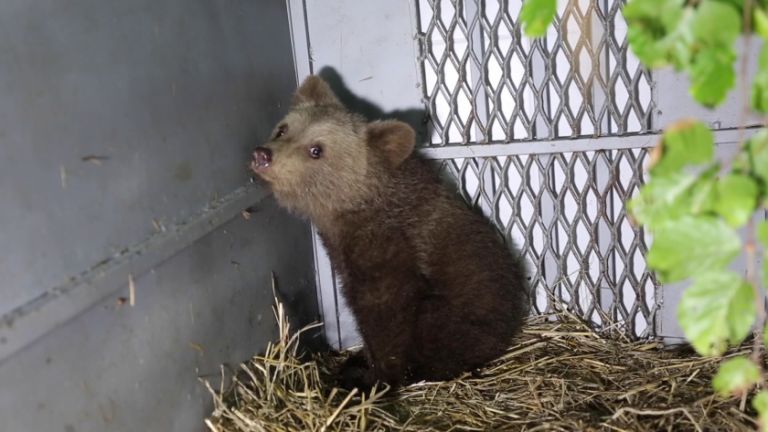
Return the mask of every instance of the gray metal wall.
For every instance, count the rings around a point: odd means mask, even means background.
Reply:
[[[217,373],[219,363],[236,364],[260,349],[273,335],[271,272],[275,271],[281,292],[293,301],[298,324],[316,318],[310,227],[280,211],[262,187],[248,184],[247,155],[284,112],[296,84],[288,17],[285,1],[207,0],[69,0],[7,0],[0,3],[0,333],[0,431],[199,431],[210,400],[196,376]],[[128,277],[135,281],[135,305],[119,304],[121,298],[129,298]],[[250,205],[255,210],[247,221],[239,213]]]

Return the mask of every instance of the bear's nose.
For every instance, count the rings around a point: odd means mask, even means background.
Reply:
[[[257,165],[262,166],[267,166],[271,163],[272,159],[272,152],[270,149],[263,147],[257,147],[253,153],[253,158]]]

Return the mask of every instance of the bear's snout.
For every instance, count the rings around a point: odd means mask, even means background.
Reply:
[[[270,149],[263,147],[257,147],[253,153],[253,160],[251,164],[252,169],[257,172],[261,169],[269,167],[272,161],[272,152]]]

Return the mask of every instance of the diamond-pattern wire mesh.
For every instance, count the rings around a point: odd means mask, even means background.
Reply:
[[[422,71],[427,105],[431,114],[434,128],[431,145],[438,146],[593,135],[598,136],[644,132],[650,130],[652,107],[649,74],[628,51],[625,23],[621,14],[621,0],[577,0],[559,1],[560,10],[546,38],[533,40],[523,37],[518,18],[522,2],[518,0],[418,0]]]
[[[639,190],[646,153],[644,149],[631,149],[524,155],[512,150],[501,156],[445,160],[438,155],[449,146],[507,142],[513,149],[516,142],[580,136],[614,136],[651,130],[651,77],[628,52],[620,0],[561,0],[556,22],[545,39],[532,41],[523,37],[517,21],[522,1],[444,0],[418,0],[419,34],[425,103],[432,119],[433,133],[429,147],[435,148],[443,173],[455,179],[466,200],[483,211],[523,251],[530,265],[532,285],[536,288],[535,311],[541,313],[551,311],[553,297],[567,304],[570,309],[599,326],[606,321],[623,323],[627,334],[635,337],[656,336],[659,286],[645,266],[646,245],[642,231],[631,225],[623,203]]]
[[[631,224],[622,202],[636,194],[641,183],[642,168],[647,156],[645,149],[622,149],[624,150],[563,153],[548,155],[521,155],[441,160],[440,167],[441,173],[458,180],[463,197],[474,206],[481,209],[525,255],[536,296],[533,306],[537,314],[552,311],[551,298],[560,299],[572,311],[599,325],[606,321],[623,323],[628,334],[642,338],[654,334],[658,305],[656,299],[657,286],[645,265],[646,248],[642,231]]]

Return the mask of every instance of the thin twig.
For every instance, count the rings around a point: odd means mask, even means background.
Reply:
[[[640,410],[633,408],[625,407],[618,410],[612,417],[612,419],[616,419],[625,413],[631,413],[636,415],[640,415],[661,416],[672,414],[679,412],[684,414],[692,423],[698,432],[701,432],[702,430],[691,414],[686,409],[682,408],[676,408],[664,410]]]
[[[751,358],[760,370],[762,387],[766,386],[766,378],[763,365],[763,333],[766,317],[765,302],[757,278],[755,266],[756,254],[755,227],[754,218],[750,218],[746,226],[747,236],[744,246],[747,264],[746,279],[753,291],[757,317],[756,321]],[[747,119],[750,111],[748,88],[748,71],[751,43],[751,28],[753,0],[745,0],[743,7],[743,21],[744,49],[740,64],[739,80],[742,104],[739,127],[739,142],[744,142]]]
[[[350,401],[357,393],[358,390],[355,388],[350,392],[344,400],[340,403],[338,407],[326,421],[325,426],[321,429],[324,430],[333,423],[333,422],[342,410]]]
[[[763,343],[764,338],[763,331],[765,325],[766,315],[764,300],[757,278],[757,274],[755,266],[756,258],[756,250],[755,227],[754,218],[750,218],[747,224],[747,238],[744,247],[747,260],[746,278],[753,290],[757,314],[757,320],[754,332],[753,348],[752,359],[757,365],[763,373],[762,360]],[[765,384],[765,375],[763,374],[763,383]]]
[[[743,23],[744,45],[744,51],[740,60],[739,83],[739,88],[741,97],[742,105],[739,122],[739,129],[738,142],[743,142],[745,137],[745,130],[748,116],[750,112],[750,100],[748,90],[748,71],[751,43],[751,28],[752,6],[752,0],[745,0],[743,8]]]
[[[210,420],[211,419],[205,419],[204,421],[207,427],[213,432],[219,432],[218,430]]]

